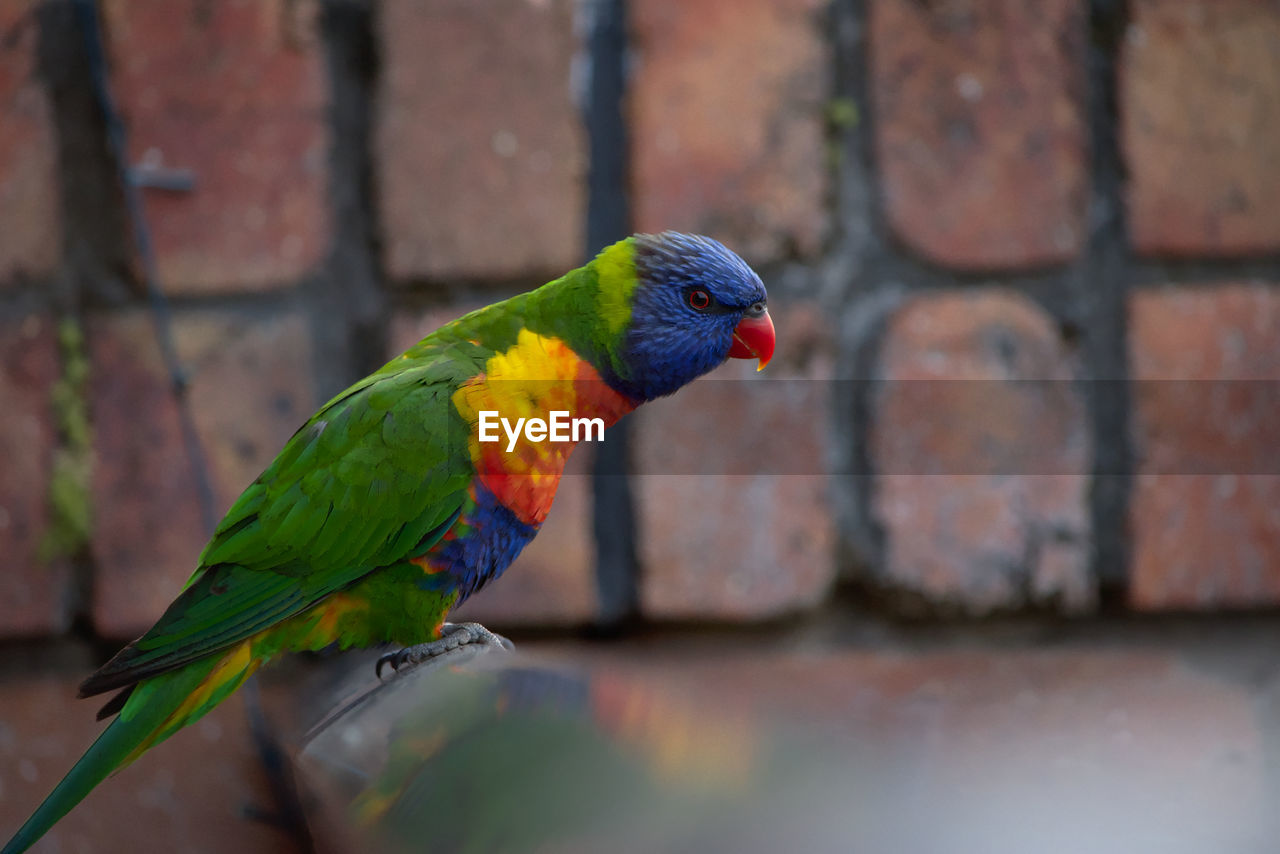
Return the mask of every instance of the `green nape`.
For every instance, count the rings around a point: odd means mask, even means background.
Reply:
[[[425,359],[446,349],[482,363],[485,356],[513,347],[522,329],[561,339],[599,371],[626,378],[630,373],[621,357],[622,342],[631,317],[633,296],[638,282],[635,270],[635,238],[627,238],[604,249],[592,261],[536,289],[469,313],[437,330],[408,349],[403,356],[383,367],[380,372],[394,372],[402,359]]]

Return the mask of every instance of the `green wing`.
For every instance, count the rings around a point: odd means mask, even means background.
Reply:
[[[451,394],[461,381],[475,374],[483,354],[477,347],[463,351],[451,346],[416,351],[413,358],[399,359],[335,397],[298,431],[273,462],[231,507],[201,555],[198,569],[155,626],[96,672],[80,688],[83,697],[129,685],[222,649],[303,610],[376,569],[425,552],[448,530],[458,516],[474,471],[466,451],[465,436],[452,405]]]

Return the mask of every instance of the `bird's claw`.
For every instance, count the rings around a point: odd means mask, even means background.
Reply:
[[[514,650],[514,644],[508,639],[491,631],[479,623],[468,622],[464,623],[444,623],[441,628],[441,635],[437,640],[389,652],[379,657],[375,667],[376,678],[381,679],[384,666],[389,666],[397,673],[401,668],[415,666],[430,659],[467,645],[477,644],[492,645],[508,651]]]

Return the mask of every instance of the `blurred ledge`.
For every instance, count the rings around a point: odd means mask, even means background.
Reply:
[[[460,649],[375,685],[363,662],[333,708],[302,740],[295,767],[312,831],[321,852],[475,851],[640,852],[682,850],[772,852],[825,825],[807,815],[810,805],[833,806],[840,767],[818,743],[806,748],[764,718],[731,708],[715,708],[663,691],[652,678],[621,675],[599,662],[572,661],[570,656],[513,654],[476,646]],[[829,837],[809,850],[837,850],[836,837]],[[848,798],[841,794],[840,809],[846,819]]]
[[[525,645],[514,654],[468,647],[378,684],[369,658],[352,660],[346,681],[305,706],[331,709],[300,742],[295,766],[311,828],[322,852],[406,851],[493,852],[811,851],[912,852],[1259,852],[1277,827],[1270,806],[1280,785],[1270,740],[1276,737],[1271,679],[1245,687],[1232,674],[1241,660],[1265,655],[1260,639],[1235,636],[1226,659],[1200,641],[1189,650],[1099,649],[1080,643],[1060,650],[938,650],[915,653],[839,650],[737,654],[690,645],[601,648]]]

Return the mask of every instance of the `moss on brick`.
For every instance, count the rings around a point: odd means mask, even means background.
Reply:
[[[88,545],[92,526],[91,478],[93,463],[91,426],[88,412],[87,391],[89,364],[82,327],[75,317],[62,318],[58,328],[58,342],[62,365],[62,375],[51,389],[51,404],[61,443],[54,453],[49,491],[50,524],[39,549],[39,557],[45,561],[76,554]]]

